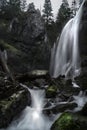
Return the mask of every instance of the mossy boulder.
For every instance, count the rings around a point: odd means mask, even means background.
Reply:
[[[86,128],[84,128],[79,124],[81,123],[77,123],[79,122],[74,118],[72,114],[68,113],[63,113],[54,123],[51,128],[51,130],[83,130],[81,129],[86,130]]]
[[[46,90],[46,97],[48,98],[52,98],[56,97],[58,89],[57,86],[53,85],[49,86],[48,86]]]
[[[23,109],[30,103],[30,96],[29,92],[26,91],[28,90],[21,90],[17,92],[12,94],[9,98],[1,100],[0,101],[0,128],[3,128],[8,126],[11,121],[12,121],[14,117],[18,116],[18,114],[20,114]]]

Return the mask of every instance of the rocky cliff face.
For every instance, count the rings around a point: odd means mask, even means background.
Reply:
[[[87,60],[87,2],[86,0],[83,7],[82,20],[80,26],[79,38],[80,46],[80,53],[82,57],[85,56],[84,59],[84,64],[86,64],[87,67],[87,65],[85,61],[86,60],[87,62],[86,58]],[[83,57],[82,60],[83,61]],[[83,66],[83,62],[82,63]]]
[[[79,30],[80,28],[79,33],[79,42],[80,50],[81,64],[81,75],[78,77],[76,79],[77,84],[81,87],[82,90],[87,89],[87,0],[85,0],[85,2],[83,8],[82,19],[80,25],[80,26]]]
[[[9,56],[9,61],[10,66],[13,66],[14,70],[20,71],[24,70],[25,71],[29,71],[29,70],[38,68],[39,69],[48,69],[49,65],[50,55],[50,48],[49,44],[47,44],[45,32],[45,28],[44,23],[41,16],[40,11],[35,9],[33,4],[31,3],[27,12],[25,13],[23,17],[19,19],[17,18],[13,20],[10,27],[10,31],[13,36],[13,41],[14,39],[15,43],[13,43],[13,47],[14,46],[22,53],[20,53],[16,55],[10,53]]]

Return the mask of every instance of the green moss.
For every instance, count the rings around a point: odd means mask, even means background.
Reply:
[[[21,92],[14,93],[12,96],[7,99],[1,100],[0,103],[0,109],[3,113],[4,112],[8,109],[10,108],[10,107],[16,100],[21,98],[22,94],[23,91],[19,91]]]
[[[2,28],[6,27],[7,28],[10,23],[11,22],[6,21],[8,20],[0,19],[0,28]]]
[[[49,86],[46,90],[46,96],[50,98],[51,97],[55,97],[57,93],[57,88],[58,90],[57,86],[56,86],[52,85],[54,86]]]
[[[48,91],[54,92],[58,90],[57,89],[55,86],[50,86],[48,89]]]
[[[0,45],[4,45],[2,46],[7,49],[8,50],[9,50],[15,53],[16,54],[20,53],[20,51],[13,46],[8,43],[7,43],[3,40],[0,39]]]
[[[61,115],[59,119],[56,120],[51,129],[52,130],[80,130],[79,124],[78,126],[73,118],[72,114],[68,113],[65,113]]]
[[[0,103],[1,111],[3,112],[11,105],[12,101],[8,100],[2,100],[4,101],[0,101]]]

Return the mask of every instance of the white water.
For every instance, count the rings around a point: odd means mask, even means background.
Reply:
[[[51,124],[52,124],[50,120],[42,113],[42,110],[44,106],[44,91],[42,90],[30,90],[32,101],[31,107],[29,107],[27,106],[25,110],[23,112],[21,116],[18,120],[12,122],[12,124],[5,130],[50,130]]]
[[[80,74],[80,69],[81,71],[80,64],[79,47],[78,43],[79,27],[81,19],[82,13],[82,11],[83,3],[79,10],[76,16],[74,17],[76,18],[71,19],[65,26],[63,30],[59,40],[57,40],[56,46],[54,43],[54,46],[52,50],[51,62],[50,69],[50,73],[52,77],[56,78],[61,75],[65,75],[66,78],[70,78],[72,79]]]
[[[73,103],[74,101],[77,105],[78,106],[74,109],[74,113],[75,112],[82,110],[82,109],[87,102],[87,97],[84,91],[83,93],[82,91],[78,94],[80,95],[74,96],[73,95],[74,100]]]

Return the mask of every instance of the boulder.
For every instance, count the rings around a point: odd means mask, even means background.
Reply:
[[[79,85],[81,90],[86,90],[87,88],[87,67],[83,67],[85,68],[82,68],[81,74],[77,77],[75,79],[76,83]]]
[[[73,122],[73,120],[72,115],[68,113],[66,113],[62,114],[59,118],[60,119],[57,119],[54,123],[51,128],[51,130],[74,130],[72,129],[77,130],[78,130],[78,124],[77,127],[75,122]]]
[[[77,105],[76,103],[70,103],[60,102],[56,105],[54,105],[49,107],[45,109],[44,108],[44,112],[48,115],[53,113],[54,114],[61,113],[67,111],[73,111],[74,108],[78,106]]]
[[[86,55],[87,55],[87,10],[86,12],[87,8],[87,1],[85,0],[85,2],[83,6],[82,18],[80,26],[79,39],[79,41],[80,45],[79,43],[80,47],[80,52],[81,56]],[[83,60],[83,59],[82,58],[82,60]]]
[[[46,97],[49,98],[55,98],[57,94],[58,90],[57,86],[53,85],[49,86],[46,88]]]
[[[2,100],[0,100],[0,128],[4,128],[8,126],[10,124],[14,117],[17,117],[22,111],[26,106],[30,104],[30,95],[28,91],[24,90],[19,90],[21,91],[16,91],[18,92],[14,93],[10,96],[9,97]]]
[[[73,116],[73,114],[67,113],[63,113],[53,124],[51,128],[51,130],[86,130],[87,128],[87,121],[80,121],[80,119],[76,117]]]
[[[11,24],[11,41],[13,42],[10,44],[18,50],[18,53],[15,54],[14,52],[8,51],[8,62],[11,67],[12,67],[13,71],[22,73],[36,69],[48,69],[49,67],[50,57],[50,53],[51,49],[50,44],[47,43],[45,39],[46,39],[46,34],[44,22],[42,19],[41,15],[39,10],[36,10],[33,4],[31,3],[29,6],[28,10],[19,18],[14,18]]]

